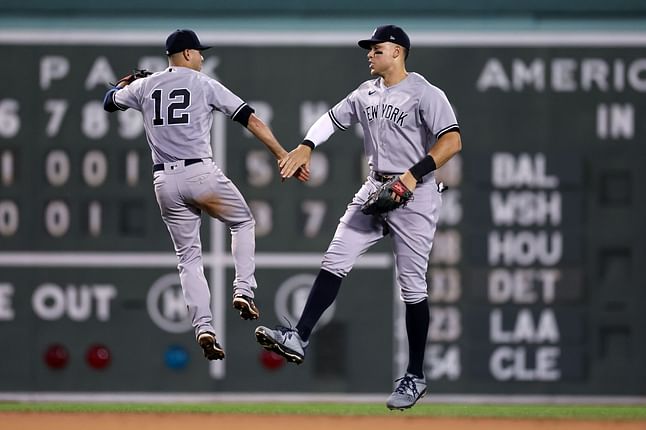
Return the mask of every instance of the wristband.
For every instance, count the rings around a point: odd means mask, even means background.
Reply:
[[[410,168],[409,171],[414,177],[419,182],[422,178],[422,177],[436,169],[436,165],[435,161],[432,156],[428,154],[421,160]]]
[[[315,144],[311,141],[306,139],[300,144],[307,146],[312,150],[315,148]]]

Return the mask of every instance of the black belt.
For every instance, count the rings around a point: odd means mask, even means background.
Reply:
[[[204,161],[201,159],[187,159],[182,161],[184,161],[184,166],[187,166],[198,163]],[[159,164],[154,164],[153,167],[153,172],[160,171],[164,170],[165,168],[164,162]],[[180,161],[182,160],[177,160]]]
[[[380,182],[384,183],[388,181],[397,176],[400,176],[400,174],[389,174],[391,175],[384,174],[378,173],[380,172],[371,171],[370,176],[374,179]],[[421,178],[421,179],[417,181],[417,183],[421,183],[423,182],[423,178]]]

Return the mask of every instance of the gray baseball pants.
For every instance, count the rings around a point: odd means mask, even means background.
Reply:
[[[334,236],[323,258],[322,268],[343,278],[349,273],[359,256],[363,255],[368,249],[387,234],[391,235],[397,282],[400,289],[401,299],[406,303],[417,303],[428,297],[426,274],[441,204],[441,195],[437,190],[435,180],[431,177],[418,185],[414,192],[414,199],[405,206],[394,210],[383,216],[364,215],[359,209],[371,193],[382,184],[370,176],[354,197],[341,218]]]
[[[254,290],[257,286],[254,275],[255,269],[255,222],[250,209],[239,190],[211,159],[205,159],[201,162],[186,167],[183,160],[164,164],[164,170],[154,172],[154,190],[161,212],[161,216],[169,231],[178,260],[178,267],[182,289],[196,335],[206,331],[215,332],[213,328],[209,287],[204,274],[200,233],[202,211],[224,223],[231,231],[231,250],[234,262],[235,274],[232,291],[254,298]]]

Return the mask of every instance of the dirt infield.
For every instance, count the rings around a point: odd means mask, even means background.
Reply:
[[[88,414],[82,413],[0,413],[0,427],[4,430],[155,430],[171,430],[201,428],[226,429],[239,429],[246,428],[268,430],[387,430],[420,430],[439,429],[462,430],[525,430],[529,429],[572,430],[612,429],[617,430],[646,430],[646,421],[582,421],[558,420],[468,419],[425,418],[400,416],[360,417],[302,416],[221,415],[217,414],[157,414],[139,413],[121,414],[99,413]]]

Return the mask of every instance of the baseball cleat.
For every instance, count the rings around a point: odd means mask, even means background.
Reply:
[[[387,400],[386,404],[389,409],[394,410],[402,410],[407,409],[415,405],[418,400],[426,394],[427,386],[426,381],[422,378],[418,378],[411,374],[406,373],[403,377],[396,380],[399,384]]]
[[[201,348],[203,349],[204,355],[208,360],[217,360],[224,359],[225,355],[224,351],[220,345],[217,342],[214,334],[209,332],[203,332],[198,336],[197,341]]]
[[[263,326],[256,327],[255,333],[258,343],[266,349],[274,352],[284,357],[289,362],[300,364],[304,362],[305,349],[307,348],[308,342],[303,341],[296,330],[280,326],[273,330]]]
[[[259,311],[252,298],[248,296],[241,294],[235,294],[233,300],[233,307],[240,312],[240,317],[245,320],[254,320],[259,318]]]

